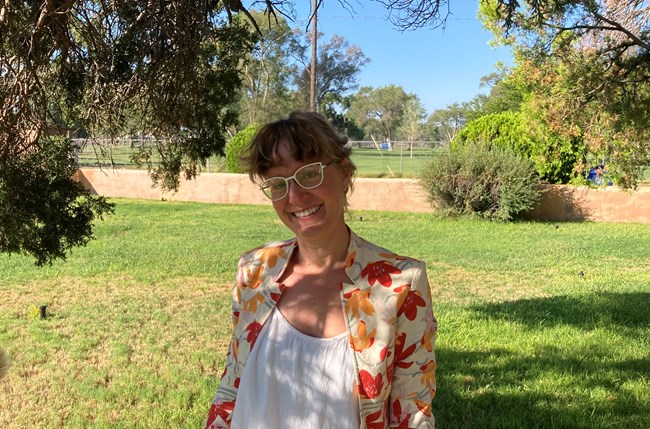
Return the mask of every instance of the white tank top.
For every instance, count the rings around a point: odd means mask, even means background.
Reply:
[[[349,345],[347,332],[331,338],[317,338],[304,334],[292,326],[276,307],[263,327],[249,356],[241,377],[230,429],[343,429],[360,427],[359,402],[353,392],[355,381],[353,358]]]

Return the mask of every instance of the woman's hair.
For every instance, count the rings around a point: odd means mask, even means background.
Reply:
[[[335,160],[350,176],[351,185],[356,168],[350,158],[352,150],[347,143],[349,138],[338,133],[323,116],[315,112],[301,111],[294,111],[288,118],[269,123],[260,128],[251,142],[244,151],[241,160],[242,167],[248,172],[251,181],[261,180],[270,167],[278,162],[280,142],[287,144],[291,156],[296,160],[302,161],[314,158],[323,158],[328,161]]]

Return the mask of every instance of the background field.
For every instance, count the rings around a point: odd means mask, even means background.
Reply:
[[[433,149],[426,147],[415,147],[412,152],[404,145],[395,145],[393,150],[381,150],[372,146],[366,141],[363,145],[355,144],[353,148],[353,160],[357,165],[359,175],[363,177],[415,177],[421,169],[423,162],[431,156],[435,156],[445,150],[440,147]],[[78,155],[79,163],[83,166],[96,166],[98,161],[104,166],[113,165],[118,168],[137,168],[131,160],[131,154],[135,152],[133,145],[140,145],[141,141],[107,146],[107,150],[101,152],[99,148],[90,144],[85,145]],[[206,172],[226,172],[225,159],[213,155],[202,169]]]
[[[356,212],[348,218],[350,227],[363,236],[394,251],[423,259],[427,264],[440,329],[437,345],[439,391],[433,405],[439,428],[650,428],[650,225],[591,223],[524,223],[502,224],[463,220],[440,220],[426,214]],[[118,200],[116,214],[97,224],[95,241],[71,254],[68,261],[38,270],[27,257],[0,255],[0,344],[14,361],[8,375],[0,383],[0,428],[200,428],[223,367],[230,326],[229,306],[235,266],[239,253],[266,241],[290,236],[269,207]],[[40,321],[34,314],[34,306],[48,305],[49,319]]]
[[[359,177],[399,177],[414,178],[418,176],[425,161],[442,153],[447,150],[445,146],[436,146],[432,148],[424,146],[414,147],[412,153],[404,143],[396,143],[393,150],[381,150],[374,147],[368,141],[363,144],[353,144],[353,150],[352,159],[358,167],[357,173]],[[130,144],[126,144],[108,145],[108,150],[100,152],[98,147],[88,144],[79,154],[79,162],[81,166],[96,166],[99,162],[103,167],[112,166],[119,168],[137,168],[129,157],[135,151]],[[225,158],[213,156],[207,162],[201,171],[214,173],[226,171]],[[647,185],[650,181],[650,165],[641,174],[640,181]],[[142,142],[135,141],[136,146]]]

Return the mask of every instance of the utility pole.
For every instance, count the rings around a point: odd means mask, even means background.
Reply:
[[[316,101],[316,94],[317,90],[316,79],[317,46],[317,12],[318,0],[312,0],[312,23],[311,46],[310,82],[310,111],[318,111],[318,107]]]

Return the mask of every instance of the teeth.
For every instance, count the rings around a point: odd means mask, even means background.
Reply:
[[[319,206],[313,207],[313,208],[298,212],[295,212],[294,215],[299,218],[305,217],[310,215],[316,212],[320,207],[320,204]]]

